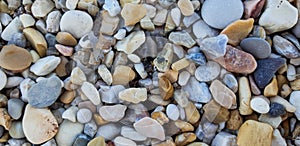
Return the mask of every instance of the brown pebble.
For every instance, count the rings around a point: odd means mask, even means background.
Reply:
[[[6,108],[0,108],[0,125],[2,126],[7,130],[9,130],[11,126],[12,120],[8,113]]]
[[[162,75],[164,76],[172,83],[176,82],[178,79],[178,71],[174,70],[171,70],[171,69],[167,71]]]
[[[300,90],[300,79],[297,79],[291,82],[290,83],[291,89],[294,90]]]
[[[104,120],[99,114],[93,114],[93,117],[97,125],[103,125],[109,123],[109,122]]]
[[[73,100],[75,98],[76,92],[72,90],[70,91],[65,91],[60,97],[60,101],[65,104],[70,104]]]
[[[254,80],[252,75],[249,76],[249,81],[251,89],[251,92],[255,95],[260,95],[261,93],[260,89],[259,89]]]
[[[167,116],[165,116],[167,115],[162,112],[154,112],[151,114],[151,118],[156,120],[157,121],[162,125],[169,122],[169,120]]]
[[[46,55],[47,47],[48,49],[47,43],[43,35],[38,31],[32,28],[25,28],[23,31],[23,32],[25,35],[27,39],[31,44],[36,51],[37,51],[41,58],[42,57]]]
[[[61,44],[69,46],[75,46],[77,43],[77,41],[70,33],[66,32],[58,32],[56,36],[56,41]]]
[[[162,76],[161,78],[160,76],[159,83],[159,88],[161,95],[164,100],[168,100],[172,97],[174,92],[174,88],[171,83],[166,77]]]
[[[287,79],[284,75],[278,75],[276,76],[277,80],[278,89],[281,89],[284,84],[288,84],[289,83]]]
[[[204,115],[207,119],[209,121],[217,124],[223,122],[228,121],[230,113],[227,109],[221,106],[216,102],[213,100],[212,99],[209,103],[205,104],[203,108],[205,113],[204,114]]]
[[[192,102],[189,102],[188,106],[187,106],[184,108],[186,116],[186,120],[190,123],[192,124],[196,124],[199,120],[200,118],[200,114],[196,107],[195,106]]]
[[[190,132],[194,131],[194,129],[193,125],[192,125],[189,123],[184,121],[179,120],[175,121],[175,123],[176,127],[180,129],[181,132],[187,132],[192,131]]]
[[[230,116],[228,121],[226,123],[226,128],[230,129],[231,130],[238,130],[243,123],[243,119],[239,113],[239,111],[238,110],[234,110],[230,112]]]
[[[176,146],[183,146],[188,144],[196,140],[197,137],[196,136],[194,133],[189,132],[187,133],[183,133],[177,136],[176,135],[175,142]]]
[[[138,22],[146,15],[147,11],[147,10],[143,5],[139,4],[136,4],[128,3],[126,4],[125,4],[121,12],[121,15],[125,21],[125,25],[127,26],[134,25]]]
[[[278,91],[277,81],[276,76],[274,76],[271,82],[265,87],[264,92],[264,96],[269,97],[273,97],[277,95]]]
[[[66,57],[62,56],[61,57],[60,55],[61,61],[57,67],[56,66],[55,72],[59,77],[63,77],[67,75],[69,74],[67,73],[69,73],[67,69],[67,65],[69,62],[69,61]]]

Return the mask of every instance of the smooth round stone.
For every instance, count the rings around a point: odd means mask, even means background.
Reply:
[[[268,113],[270,109],[268,98],[267,100],[266,98],[262,96],[258,96],[253,98],[252,98],[250,102],[250,107],[255,111],[262,114]]]
[[[237,80],[235,76],[231,74],[226,74],[223,79],[223,83],[234,92],[237,92],[238,90],[238,84]]]
[[[134,131],[136,130],[130,127],[124,126],[121,128],[121,135],[132,140],[137,141],[144,141],[148,138],[142,135],[136,131]]]
[[[58,145],[65,146],[72,146],[78,135],[82,133],[84,127],[83,124],[76,122],[78,123],[74,123],[70,121],[66,120],[64,120],[62,124],[61,123],[57,134],[55,138]]]
[[[121,129],[120,125],[118,125],[114,123],[108,123],[110,124],[106,124],[102,126],[100,126],[97,132],[96,136],[101,136],[108,140],[112,140],[117,136],[120,134],[121,130]]]
[[[162,141],[165,140],[165,132],[161,124],[155,120],[151,118],[147,117],[145,117],[141,119],[133,124],[134,127],[137,132],[145,136],[150,138],[154,138],[158,139]]]
[[[174,121],[176,121],[179,117],[179,110],[176,105],[172,104],[170,104],[167,106],[166,113],[169,119],[170,119]]]
[[[38,0],[34,1],[34,2],[31,7],[31,10],[34,17],[45,17],[54,7],[54,3],[52,1],[44,0]]]
[[[0,66],[3,68],[16,71],[25,69],[29,67],[32,61],[32,57],[30,53],[25,49],[14,45],[7,45],[3,47],[0,53]]]
[[[91,31],[93,26],[93,20],[89,14],[83,11],[76,10],[72,10],[67,12],[65,12],[60,21],[60,27],[61,31],[65,31],[70,33],[76,38],[80,38]]]
[[[92,112],[88,109],[84,109],[86,108],[78,110],[77,114],[77,118],[78,122],[82,123],[86,123],[90,121],[92,118]]]
[[[34,73],[35,75],[42,76],[46,75],[50,73],[54,70],[55,70],[57,66],[58,66],[61,61],[62,60],[58,57],[52,56],[48,56],[40,59],[34,64],[30,67],[30,71]]]
[[[16,139],[22,138],[26,137],[25,136],[23,131],[22,122],[20,121],[14,121],[14,123],[13,121],[9,130],[9,135],[13,138],[18,138]]]
[[[10,116],[14,119],[19,119],[22,115],[22,111],[24,106],[24,102],[21,100],[17,98],[11,98],[13,99],[9,99],[8,102],[8,112]]]
[[[196,70],[195,72],[195,76],[198,81],[202,82],[206,82],[211,81],[218,77],[220,73],[220,69],[221,69],[219,64],[215,62],[211,61],[210,61],[206,63],[206,65],[199,66]]]
[[[5,73],[0,69],[0,80],[1,78],[0,83],[0,92],[6,85],[7,81],[7,77]]]
[[[220,29],[222,29],[224,28],[231,23],[241,18],[243,14],[244,10],[243,4],[241,0],[207,0],[205,1],[204,2],[201,11],[202,17],[205,22],[212,27]]]
[[[127,108],[125,105],[117,104],[118,105],[107,106],[103,106],[99,109],[99,113],[102,118],[107,121],[116,122],[120,120],[124,117],[125,113],[125,112]]]
[[[251,54],[255,57],[259,59],[263,59],[269,57],[271,54],[271,47],[269,43],[265,40],[260,38],[252,37],[251,38],[247,38],[242,40],[240,44],[243,50]]]

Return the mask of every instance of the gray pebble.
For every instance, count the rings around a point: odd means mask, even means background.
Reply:
[[[16,138],[20,139],[18,138],[23,138],[25,137],[22,125],[22,122],[20,121],[14,121],[14,123],[13,121],[9,130],[9,134],[12,138]]]
[[[8,44],[15,44],[17,46],[24,48],[26,47],[26,40],[25,36],[21,33],[17,33],[13,34],[13,35],[12,39],[8,41]]]
[[[55,33],[59,31],[59,23],[62,15],[61,15],[60,11],[52,11],[52,12],[48,14],[46,21],[47,28],[46,28],[48,32],[53,33]]]
[[[65,110],[64,108],[61,108],[57,109],[52,111],[52,112],[54,116],[59,124],[63,122],[63,120],[62,115]]]
[[[300,52],[298,50],[291,42],[284,38],[278,35],[275,35],[273,38],[273,42],[275,50],[281,55],[282,55],[288,58],[296,58],[300,56]]]
[[[97,132],[96,137],[99,136],[101,136],[108,140],[112,140],[117,136],[120,134],[121,130],[121,126],[113,123],[110,123],[99,127],[98,131]]]
[[[293,34],[298,38],[300,38],[300,20],[299,18],[296,24],[292,29]]]
[[[237,79],[233,76],[235,75],[230,74],[226,74],[223,79],[224,84],[234,92],[236,93],[238,89],[238,84]]]
[[[9,99],[8,102],[8,112],[10,116],[14,119],[19,119],[22,115],[22,111],[24,106],[24,102],[21,100],[17,98],[11,98],[13,99]]]
[[[84,127],[84,134],[85,134],[91,137],[95,137],[93,136],[95,135],[97,131],[97,125],[96,124],[93,120],[91,121],[90,122],[85,124]]]
[[[92,138],[90,138],[87,136],[83,134],[80,134],[75,140],[73,144],[73,146],[86,146],[91,139]]]
[[[77,113],[77,118],[78,122],[82,123],[86,123],[90,121],[92,118],[92,113],[89,109],[83,108],[84,109],[79,109]]]
[[[243,50],[251,54],[255,57],[259,59],[263,59],[269,57],[271,54],[271,47],[269,43],[265,40],[260,38],[252,37],[251,38],[247,38],[242,40],[240,44]]]
[[[23,139],[9,139],[8,142],[9,145],[12,146],[22,146],[25,142],[25,140]]]
[[[45,38],[47,42],[49,47],[54,47],[56,43],[56,36],[53,35],[49,33],[48,32],[45,36]]]

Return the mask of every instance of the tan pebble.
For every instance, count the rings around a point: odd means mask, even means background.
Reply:
[[[7,130],[9,130],[11,126],[12,120],[7,111],[5,108],[0,108],[0,125],[2,126]]]
[[[76,95],[76,92],[72,90],[73,91],[65,91],[60,97],[60,101],[65,104],[70,104],[74,99]]]
[[[80,85],[82,85],[84,81],[85,82],[87,80],[85,75],[83,71],[78,67],[75,67],[72,71],[71,73],[70,80],[73,84]]]
[[[7,142],[9,138],[10,137],[8,132],[6,133],[0,138],[0,142],[3,143]]]
[[[159,78],[159,87],[161,95],[164,100],[168,100],[172,97],[174,92],[174,88],[170,81],[165,77],[163,76]]]
[[[60,56],[61,60],[61,61],[55,70],[55,72],[59,77],[63,77],[69,74],[68,73],[66,66],[69,62],[69,61],[66,57],[62,56]]]
[[[185,58],[179,60],[178,61],[173,63],[171,66],[172,69],[175,70],[179,71],[189,66],[190,62],[191,61],[189,61]]]
[[[138,22],[145,16],[147,12],[146,8],[142,5],[140,4],[136,4],[128,3],[126,4],[125,4],[121,12],[121,15],[125,21],[125,25],[127,26],[134,25]]]
[[[197,137],[196,136],[194,133],[188,132],[189,133],[184,133],[177,136],[176,135],[175,142],[176,146],[183,146],[188,144],[196,140]]]
[[[196,107],[195,106],[191,101],[189,104],[189,105],[184,108],[186,116],[186,120],[190,123],[192,124],[196,124],[199,120],[200,118],[200,114]]]
[[[157,26],[161,26],[165,24],[166,22],[168,11],[169,10],[165,9],[161,8],[162,9],[157,9],[157,11],[155,17],[153,19],[153,23]]]
[[[22,70],[28,68],[32,62],[33,61],[32,58],[31,54],[25,49],[14,45],[7,45],[3,47],[0,53],[0,66],[5,69],[16,71]]]
[[[288,84],[283,84],[281,89],[280,92],[281,97],[285,98],[289,96],[292,91],[292,90]]]
[[[119,93],[118,95],[119,99],[130,102],[136,104],[141,102],[146,101],[147,97],[147,89],[145,88],[129,88],[127,89],[126,89],[120,92]]]
[[[227,87],[221,82],[218,80],[214,80],[211,84],[209,88],[215,101],[222,106],[228,109],[230,109],[232,107],[236,107],[237,103],[236,102],[236,96],[234,92]]]
[[[120,3],[122,7],[126,6],[124,5],[128,3],[139,4],[141,0],[120,0]]]
[[[238,20],[228,25],[221,33],[227,35],[228,39],[228,43],[232,45],[237,46],[240,42],[243,39],[248,36],[252,29],[253,28],[254,20],[253,18],[250,18],[246,20]]]
[[[72,56],[73,54],[73,50],[75,50],[71,47],[66,46],[58,44],[56,44],[55,47],[63,56]]]
[[[284,84],[288,84],[289,83],[287,79],[284,75],[278,75],[276,76],[277,80],[278,89],[281,89],[283,85]]]
[[[286,63],[284,65],[278,69],[278,73],[281,74],[285,73],[288,69],[288,67]]]
[[[102,11],[101,15],[103,20],[102,19],[101,29],[100,27],[100,32],[102,32],[104,34],[109,35],[113,35],[118,27],[120,19],[117,16],[113,17],[109,15],[108,11]]]
[[[167,34],[168,33],[175,29],[176,27],[176,25],[172,18],[171,13],[168,13],[165,26],[164,30]]]
[[[205,118],[206,117],[208,121],[218,124],[222,122],[228,121],[230,112],[225,108],[221,106],[216,102],[213,100],[212,99],[209,103],[205,104],[203,108],[205,113],[204,114]]]
[[[239,84],[239,100],[240,102],[239,111],[241,114],[242,115],[248,115],[252,114],[253,111],[250,106],[251,94],[249,83],[248,79],[245,77],[241,77],[238,82]]]
[[[290,83],[291,89],[294,90],[300,90],[300,79],[297,79],[291,82]]]
[[[175,123],[176,127],[180,129],[181,132],[187,132],[192,131],[190,132],[194,131],[194,129],[193,125],[192,125],[189,123],[184,121],[179,120],[175,121]]]
[[[162,125],[169,122],[169,120],[167,116],[165,116],[167,115],[162,112],[154,112],[152,113],[151,114],[151,118],[156,120],[157,121]]]
[[[240,114],[238,110],[234,110],[230,112],[230,116],[228,121],[226,123],[226,128],[227,128],[231,130],[238,130],[243,123],[243,119]]]
[[[103,125],[109,123],[109,122],[105,120],[98,114],[93,114],[93,117],[97,125]]]
[[[265,87],[264,92],[264,96],[268,97],[272,97],[277,95],[278,91],[277,81],[276,76],[274,76],[271,82]]]
[[[34,50],[30,50],[30,53],[32,57],[33,61],[32,62],[34,63],[40,59],[40,57],[38,53]]]
[[[105,139],[101,136],[97,136],[99,137],[96,137],[90,141],[89,142],[87,145],[88,146],[106,146]]]
[[[32,28],[27,28],[23,30],[23,32],[25,35],[27,39],[31,44],[36,51],[38,52],[41,57],[44,57],[46,55],[46,51],[48,47],[47,48],[47,43],[43,35],[38,31]]]
[[[114,72],[113,75],[113,83],[111,84],[115,85],[119,84],[120,85],[126,85],[136,77],[135,73],[130,67],[122,65],[120,65],[116,67]]]
[[[70,33],[66,32],[58,32],[56,36],[56,41],[61,44],[69,46],[75,46],[77,43],[77,41]]]
[[[143,29],[151,31],[155,30],[155,27],[151,20],[149,16],[146,15],[145,17],[140,20],[140,24]]]
[[[171,101],[169,100],[163,100],[163,98],[159,95],[150,95],[148,98],[148,100],[153,102],[159,105],[165,106],[169,104]]]
[[[170,70],[166,71],[163,75],[164,76],[172,83],[176,82],[178,79],[178,71],[174,70]]]
[[[161,143],[153,145],[156,146],[176,146],[171,137],[170,139],[168,139],[165,141]]]
[[[243,146],[257,146],[255,145],[264,146],[269,146],[271,145],[273,130],[272,126],[271,126],[268,124],[263,123],[251,120],[247,120],[240,128],[238,133],[237,140],[237,144]]]
[[[194,12],[194,8],[192,2],[189,0],[179,0],[178,2],[178,6],[181,11],[181,13],[185,16],[189,16],[193,14]]]
[[[0,95],[0,108],[2,108],[6,106],[8,101],[8,99],[5,95],[1,94]]]

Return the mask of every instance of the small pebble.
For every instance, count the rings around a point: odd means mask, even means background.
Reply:
[[[270,109],[270,105],[269,107],[270,102],[266,97],[262,96],[257,96],[253,98],[252,98],[250,103],[250,107],[255,111],[262,114],[268,113]]]
[[[169,119],[170,119],[174,121],[176,121],[179,117],[179,111],[176,105],[172,104],[169,104],[166,109],[166,113]]]
[[[268,113],[271,117],[275,117],[283,115],[286,113],[285,108],[282,104],[275,102],[271,102],[270,107],[270,109]]]
[[[88,82],[83,82],[82,87],[81,85],[81,90],[86,97],[95,105],[99,105],[101,101],[99,93],[94,85]]]
[[[142,5],[140,4],[136,4],[128,3],[127,5],[126,3],[121,11],[121,15],[125,21],[125,25],[128,26],[134,25],[138,22],[145,16],[147,12],[146,8]]]
[[[192,2],[189,0],[179,0],[177,4],[178,4],[179,9],[180,9],[182,14],[185,16],[189,16],[193,14],[194,10],[194,8]]]
[[[271,54],[271,47],[269,43],[263,39],[259,38],[251,37],[252,38],[247,38],[242,40],[240,44],[243,50],[251,54],[255,57],[259,59],[263,59],[269,57]]]
[[[165,133],[163,127],[155,120],[148,117],[144,117],[146,118],[143,118],[133,124],[134,127],[137,132],[147,137],[151,138],[155,138],[163,141],[164,139],[165,141]]]
[[[18,119],[22,116],[22,112],[24,107],[24,102],[22,100],[15,98],[11,99],[10,100],[9,98],[7,107],[8,109],[8,114],[14,119]]]
[[[46,16],[54,7],[54,3],[52,1],[42,0],[37,0],[35,1],[34,1],[31,7],[31,9],[33,16],[37,18]]]
[[[21,139],[19,138],[24,138],[25,136],[23,131],[22,122],[20,121],[15,121],[13,122],[12,123],[12,124],[9,130],[9,134],[12,138]]]
[[[213,80],[219,76],[220,70],[221,69],[219,64],[215,62],[211,61],[209,61],[204,65],[202,65],[197,68],[195,72],[195,76],[198,81],[203,82],[208,82]]]
[[[116,146],[123,146],[124,144],[132,146],[136,146],[137,144],[133,141],[124,137],[120,136],[119,136],[117,137],[113,140],[113,141],[115,145]]]
[[[187,59],[192,61],[199,65],[205,65],[206,63],[206,58],[203,53],[199,52],[200,53],[190,53],[185,56],[186,58]]]
[[[201,83],[198,81],[197,81],[195,77],[190,77],[190,78],[188,82],[184,87],[183,85],[182,89],[188,93],[190,93],[189,94],[188,98],[193,101],[198,102],[206,103],[210,101],[212,98],[212,96],[210,92],[206,83]]]
[[[86,123],[90,121],[92,118],[92,112],[90,110],[86,109],[79,109],[77,112],[77,118],[78,122],[82,123]]]
[[[55,137],[55,139],[57,143],[57,145],[62,145],[69,146],[73,145],[73,143],[78,135],[82,133],[84,127],[83,124],[79,123],[74,123],[70,121],[66,120],[64,120],[63,123],[60,124],[58,132]]]
[[[226,53],[226,45],[228,41],[228,37],[226,35],[222,34],[215,37],[206,38],[202,41],[201,52],[202,50],[206,57],[206,58],[211,59],[213,59],[221,57],[225,55]]]
[[[5,73],[0,69],[0,79],[1,77],[0,84],[0,91],[6,86],[7,82],[7,77]]]
[[[119,99],[133,103],[137,104],[138,103],[146,100],[147,98],[147,89],[145,88],[129,88],[124,90],[120,92],[119,91],[118,97],[119,95]]]
[[[59,57],[52,56],[48,56],[40,59],[34,64],[30,67],[30,71],[37,75],[42,76],[46,75],[52,72],[59,64],[61,60]]]
[[[235,107],[237,103],[236,102],[236,96],[233,91],[232,91],[222,83],[218,80],[214,80],[211,84],[209,88],[214,99],[217,103],[226,108],[229,109],[233,106],[234,107]]]
[[[99,113],[102,118],[107,121],[116,122],[120,120],[124,117],[125,113],[125,112],[127,108],[125,105],[117,104],[116,105],[108,106],[103,106],[99,109]]]

